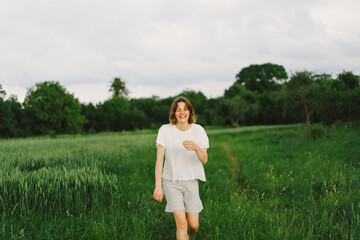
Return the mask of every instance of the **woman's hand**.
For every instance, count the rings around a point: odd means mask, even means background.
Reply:
[[[184,147],[188,150],[193,150],[195,151],[197,155],[199,160],[204,164],[208,161],[207,151],[206,148],[201,149],[199,146],[192,141],[186,140],[188,141],[183,141],[183,143]]]
[[[198,150],[199,148],[199,146],[192,141],[186,140],[188,141],[183,141],[183,143],[184,147],[188,150]]]
[[[162,202],[163,196],[163,191],[161,186],[156,186],[154,192],[153,197],[156,201],[161,202]]]

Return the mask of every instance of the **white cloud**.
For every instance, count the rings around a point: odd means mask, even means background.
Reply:
[[[212,80],[201,82],[196,82],[192,84],[183,85],[179,85],[173,88],[168,88],[166,87],[153,85],[151,86],[140,85],[136,86],[129,86],[130,94],[128,95],[132,98],[149,97],[154,96],[158,96],[161,98],[165,98],[170,96],[174,96],[179,94],[185,90],[192,90],[197,92],[199,91],[203,93],[208,98],[215,98],[223,95],[225,89],[229,88],[233,83],[232,81],[228,82],[220,82]]]
[[[27,89],[20,86],[14,85],[2,85],[2,89],[5,90],[6,94],[5,98],[7,98],[11,96],[11,95],[15,95],[17,98],[19,102],[23,102],[26,95]]]
[[[87,103],[91,102],[95,104],[102,102],[107,99],[112,95],[109,91],[110,85],[109,83],[101,82],[94,82],[96,83],[77,84],[66,86],[67,91],[73,94],[77,98],[78,98],[81,103]]]
[[[171,88],[159,85],[126,85],[129,91],[129,98],[136,98],[157,96],[161,98],[178,95],[185,90],[189,90],[200,91],[208,97],[206,98],[215,98],[223,95],[225,89],[229,88],[233,83],[233,81],[221,82],[209,79],[211,80],[199,82],[195,82],[191,84],[181,84],[181,82],[177,85]],[[95,104],[102,102],[111,97],[111,92],[109,92],[110,82],[95,82],[91,83],[63,85],[69,93],[73,94],[82,103],[87,103],[91,102]],[[6,97],[10,97],[10,95],[16,95],[19,102],[23,102],[26,95],[27,89],[16,85],[4,85],[2,86],[6,93]]]
[[[113,0],[99,1],[93,0],[57,1],[36,0],[32,1],[4,0],[0,4],[0,31],[3,35],[0,39],[0,82],[6,90],[5,86],[16,86],[25,89],[45,80],[55,80],[71,89],[83,101],[94,101],[105,100],[108,96],[107,87],[102,95],[87,94],[86,87],[91,92],[93,88],[104,86],[115,77],[122,77],[132,89],[133,96],[166,95],[187,86],[201,85],[211,80],[219,88],[235,81],[235,75],[245,66],[270,62],[283,65],[287,71],[306,69],[312,71],[338,73],[345,69],[360,73],[360,23],[360,2],[354,0],[334,1],[336,0],[294,1],[281,0],[271,1],[260,0],[250,1],[227,0],[223,1],[208,0],[162,1],[132,0],[118,1]]]

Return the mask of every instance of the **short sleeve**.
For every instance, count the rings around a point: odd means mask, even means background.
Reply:
[[[156,148],[158,145],[162,145],[164,148],[165,149],[166,142],[165,131],[164,126],[160,127],[157,137],[156,142]]]
[[[199,139],[198,144],[200,148],[209,148],[209,140],[207,135],[203,127],[200,127],[199,132]]]

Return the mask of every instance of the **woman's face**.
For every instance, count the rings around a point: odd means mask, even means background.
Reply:
[[[187,108],[185,102],[179,102],[178,104],[177,102],[177,107],[176,109],[175,116],[177,120],[177,123],[181,123],[188,122],[189,117],[190,113],[190,112]]]

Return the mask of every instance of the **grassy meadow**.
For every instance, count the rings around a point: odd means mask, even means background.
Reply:
[[[306,128],[301,125],[278,126],[262,126],[221,129],[217,128],[206,129],[210,139],[209,160],[205,167],[207,182],[199,182],[200,192],[204,207],[200,215],[200,228],[195,239],[360,239],[360,131],[343,127],[326,127],[316,125]],[[0,240],[19,239],[175,239],[175,223],[172,215],[164,212],[165,202],[157,203],[152,197],[154,186],[155,149],[156,131],[139,131],[135,132],[81,136],[59,136],[55,138],[36,138],[0,140]]]

